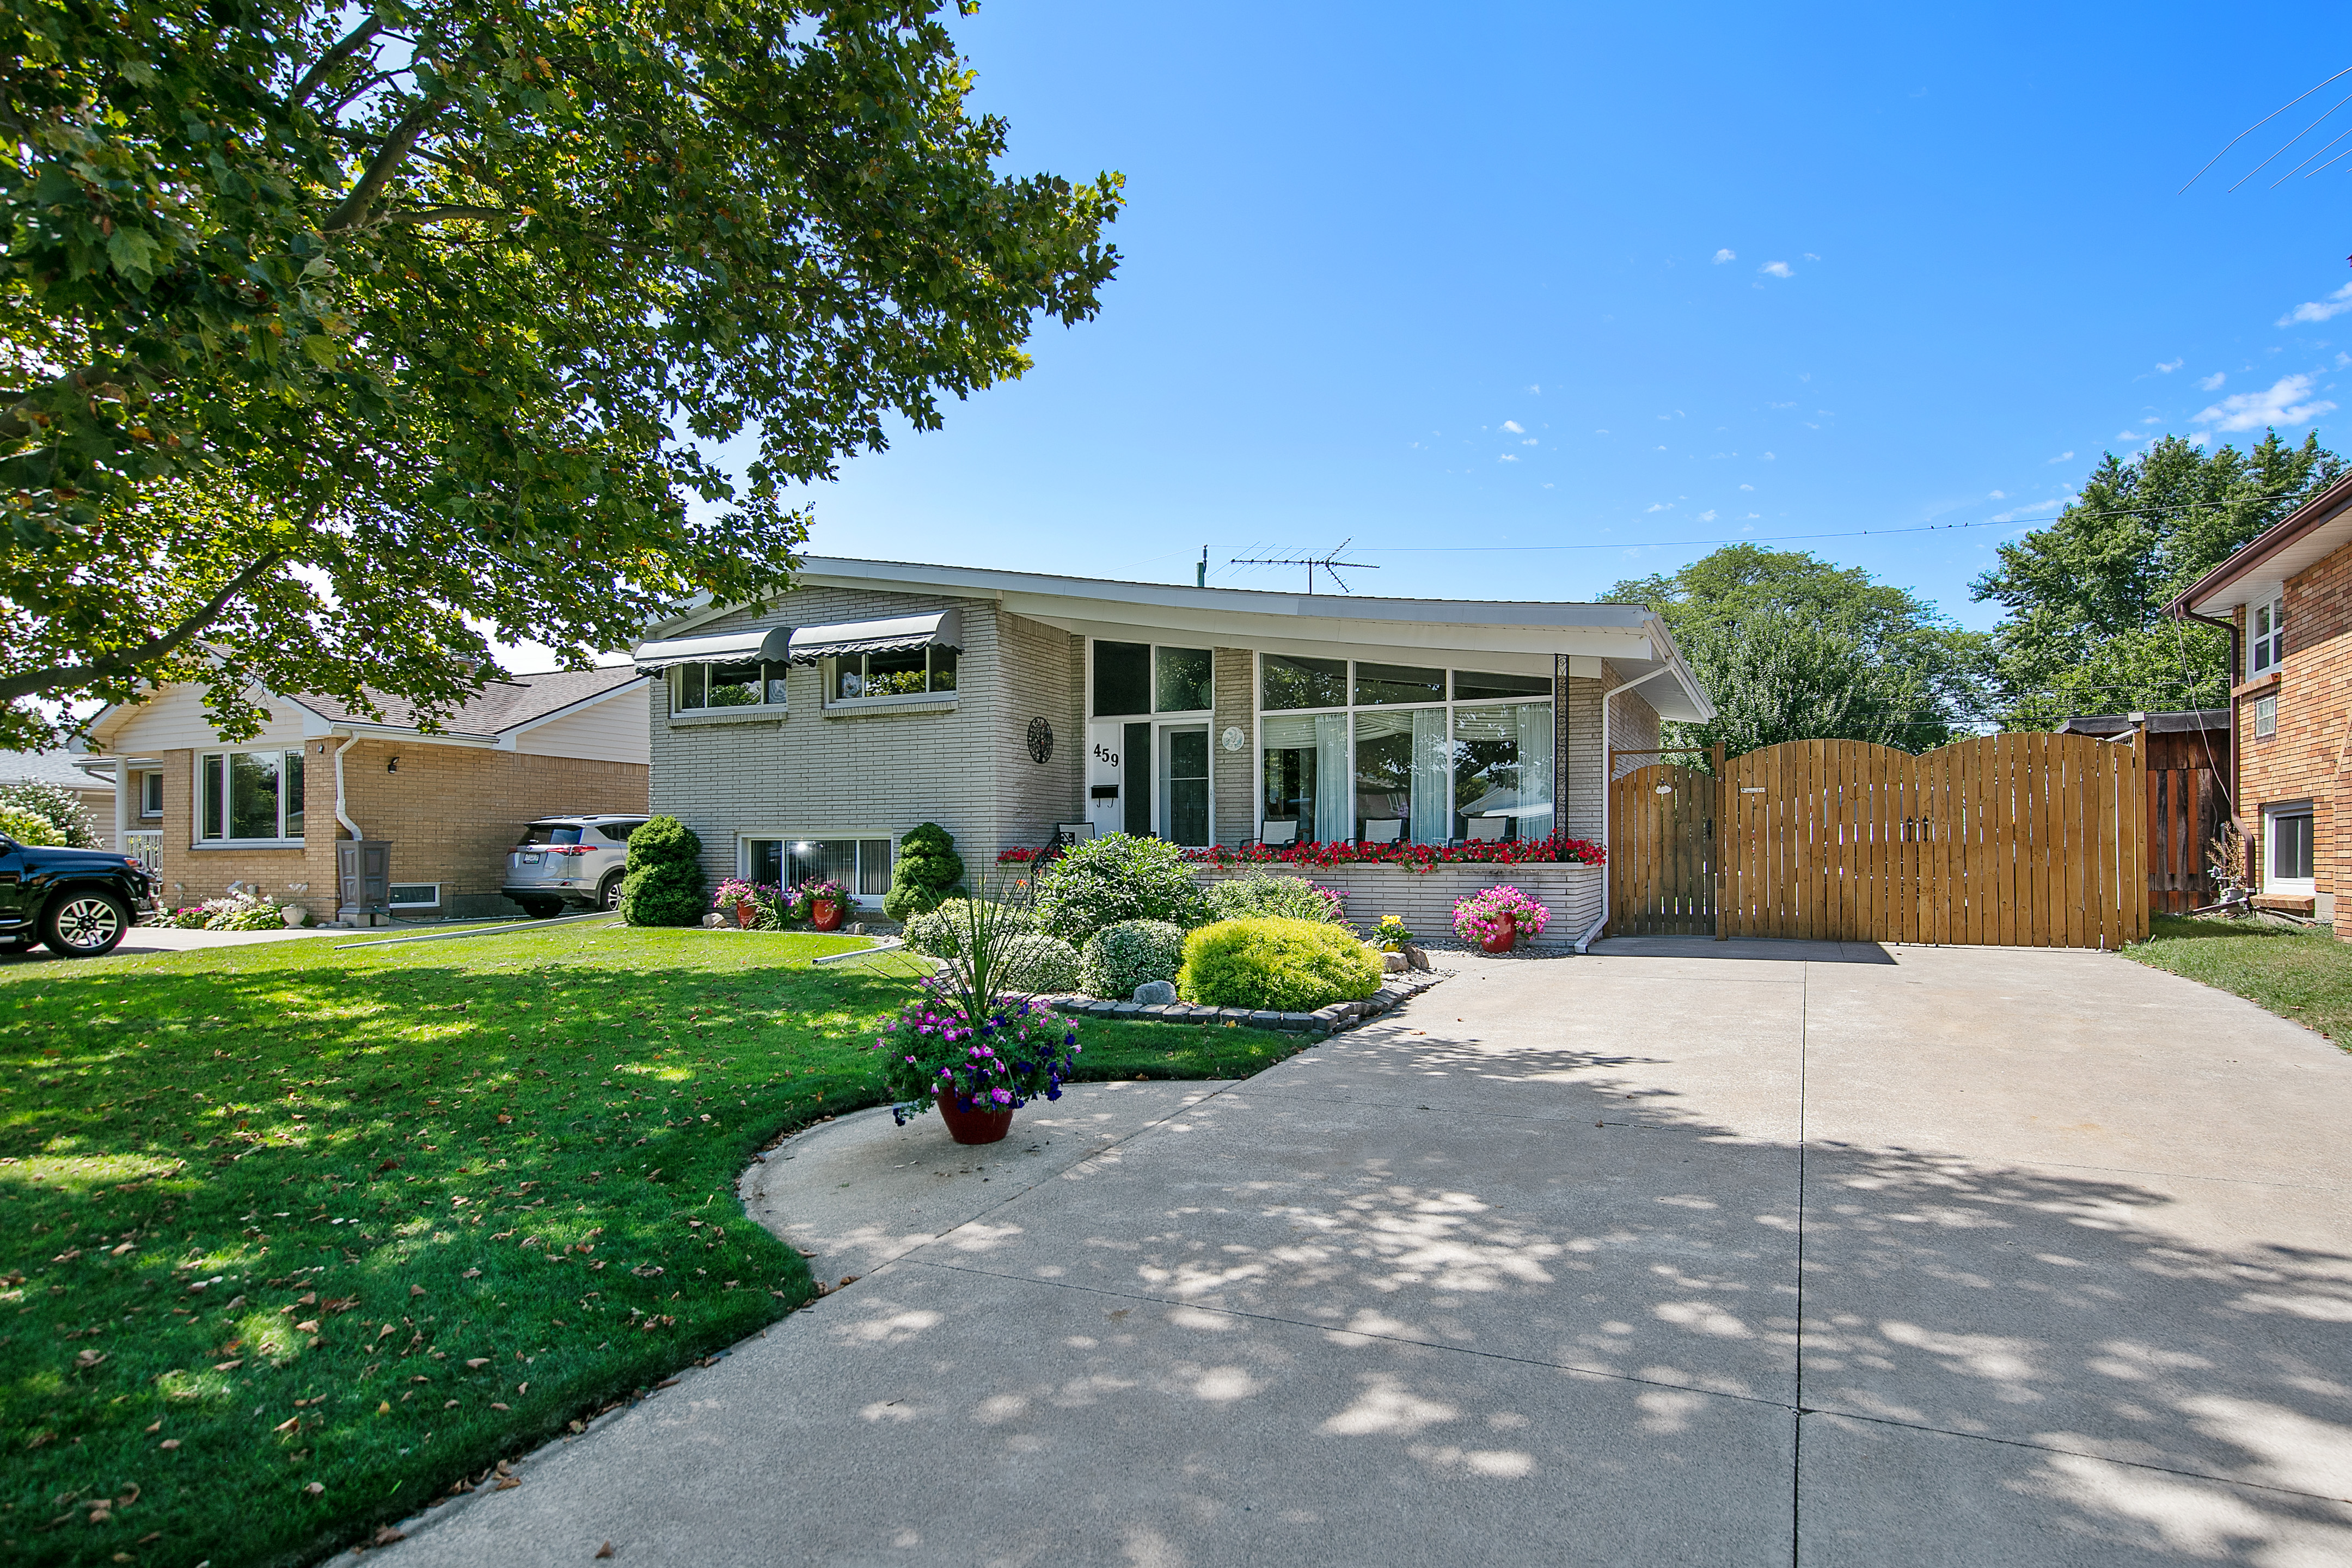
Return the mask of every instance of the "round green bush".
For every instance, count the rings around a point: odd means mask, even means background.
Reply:
[[[964,872],[963,863],[954,850],[952,837],[935,824],[926,822],[909,830],[899,841],[891,883],[883,899],[884,913],[890,920],[903,922],[931,910],[960,890]]]
[[[625,923],[636,926],[692,926],[699,923],[709,906],[698,837],[674,816],[657,816],[650,818],[629,837],[619,909]]]
[[[1205,902],[1182,848],[1166,840],[1116,834],[1080,842],[1051,863],[1038,879],[1036,905],[1042,930],[1078,945],[1110,925],[1134,921],[1164,921],[1189,928],[1206,919]]]
[[[1211,884],[1206,895],[1209,916],[1215,920],[1272,917],[1302,920],[1320,923],[1339,923],[1342,919],[1340,900],[1305,879],[1258,872]]]
[[[48,847],[61,844],[62,838],[52,824],[42,816],[19,809],[0,807],[0,834],[25,847]]]
[[[1381,962],[1346,929],[1328,923],[1270,917],[1223,921],[1201,928],[1188,935],[1176,984],[1181,999],[1201,1005],[1232,1006],[1283,1012],[1309,1012],[1332,1003],[1367,998],[1379,989],[1383,973]]]
[[[1138,985],[1155,981],[1173,981],[1182,962],[1185,935],[1182,928],[1166,921],[1129,921],[1108,926],[1088,938],[1082,952],[1083,964],[1077,984],[1088,995],[1121,999],[1130,998]]]
[[[973,924],[968,909],[971,900],[950,899],[909,918],[905,923],[902,938],[908,946],[932,958],[952,958],[958,956],[968,939]],[[1026,911],[1008,908],[997,911],[995,923],[1025,932],[1034,931],[1034,918]]]
[[[1078,988],[1082,966],[1080,952],[1066,942],[1031,931],[1015,939],[1017,944],[1004,972],[1004,984],[1009,990],[1034,993],[1067,994]]]

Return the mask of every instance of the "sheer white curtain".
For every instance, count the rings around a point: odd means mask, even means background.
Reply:
[[[1316,774],[1315,800],[1316,804],[1315,837],[1324,841],[1349,837],[1353,833],[1352,775],[1348,740],[1349,721],[1345,713],[1327,713],[1315,716]]]
[[[1552,712],[1549,703],[1517,704],[1515,719],[1522,813],[1516,825],[1518,837],[1524,839],[1548,837],[1558,816],[1554,802]]]
[[[1412,762],[1410,836],[1415,843],[1442,843],[1450,837],[1450,801],[1451,749],[1447,732],[1446,711],[1444,708],[1415,709],[1412,713]]]

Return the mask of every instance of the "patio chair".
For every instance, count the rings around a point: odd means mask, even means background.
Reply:
[[[1405,825],[1402,817],[1365,818],[1360,825],[1360,841],[1369,845],[1385,845],[1402,842]]]
[[[1475,817],[1467,819],[1468,837],[1473,842],[1488,842],[1503,840],[1510,820],[1502,816]]]
[[[1287,847],[1297,843],[1299,825],[1296,819],[1285,820],[1267,820],[1262,825],[1260,837],[1244,844],[1244,848],[1253,846],[1270,847]]]
[[[1096,837],[1096,825],[1090,821],[1071,823],[1060,823],[1056,825],[1056,843],[1068,846]]]

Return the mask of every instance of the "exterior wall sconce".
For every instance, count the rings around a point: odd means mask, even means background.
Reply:
[[[396,773],[398,770],[399,759],[396,755],[387,760],[386,770],[387,773]]]

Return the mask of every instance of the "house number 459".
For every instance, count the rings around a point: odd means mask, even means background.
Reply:
[[[1119,766],[1119,754],[1097,742],[1093,748],[1093,753],[1096,759],[1113,768]]]

